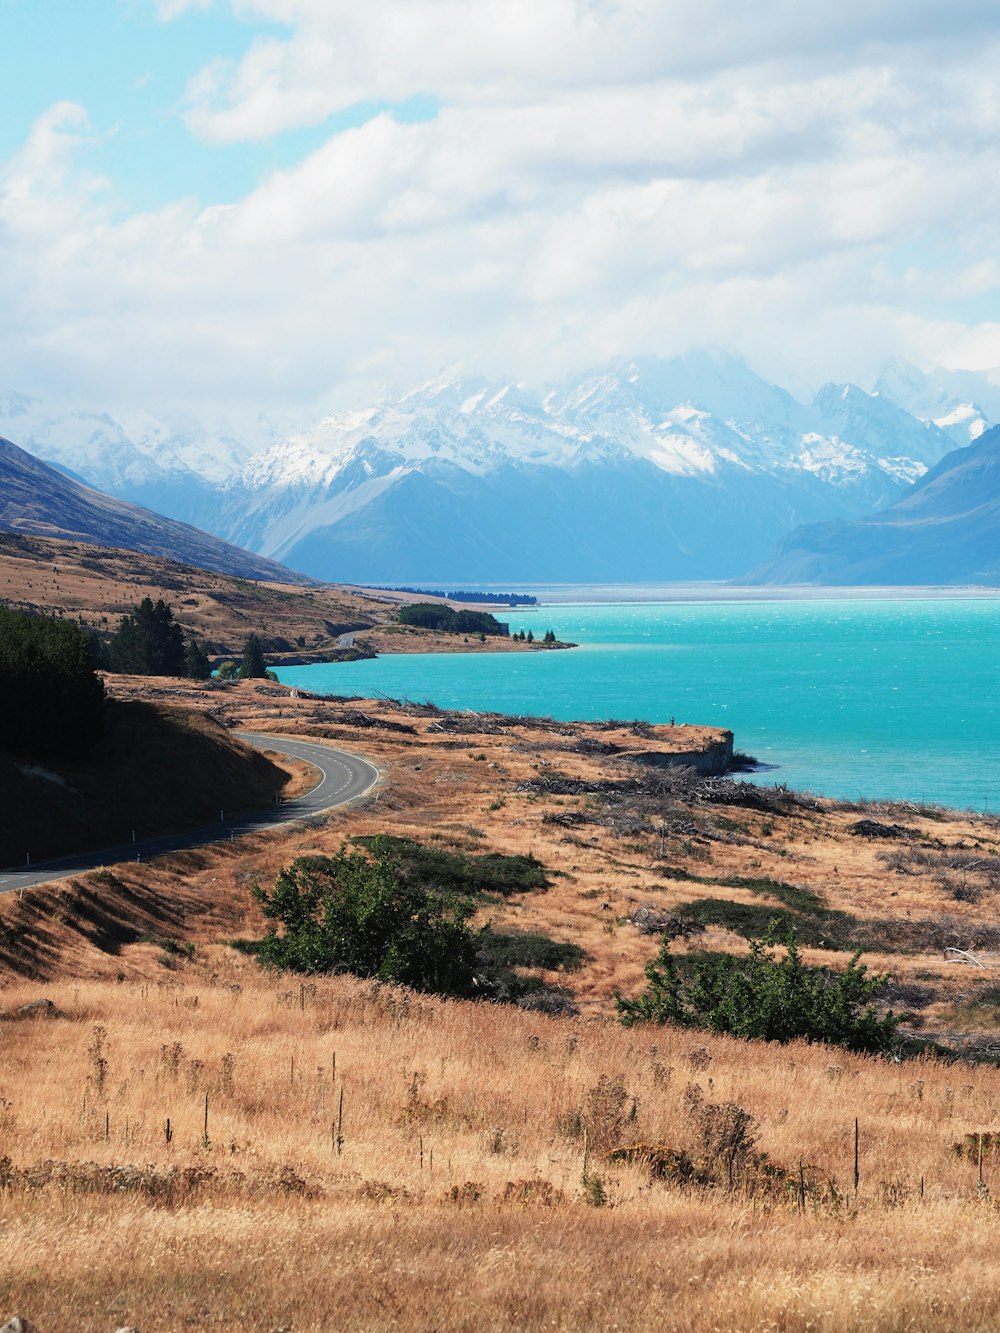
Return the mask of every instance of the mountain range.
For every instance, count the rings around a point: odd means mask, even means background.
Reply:
[[[236,547],[187,524],[166,518],[139,506],[110,497],[71,479],[7,440],[0,438],[0,530],[33,536],[56,537],[166,557],[188,565],[250,579],[298,583],[310,581],[276,563]]]
[[[14,394],[0,396],[0,428],[29,450],[120,499],[142,503],[323,580],[355,582],[515,582],[726,579],[767,561],[776,541],[800,526],[853,521],[898,503],[954,449],[974,442],[1000,414],[1000,388],[981,375],[922,372],[900,360],[887,364],[870,393],[852,384],[826,384],[805,403],[725,353],[704,351],[667,361],[650,358],[621,362],[543,389],[466,379],[456,373],[360,410],[336,412],[314,425],[289,431],[260,416],[214,428],[192,420],[80,413]]]
[[[954,451],[916,483],[911,492],[885,510],[852,522],[834,521],[798,528],[782,540],[771,558],[740,581],[748,583],[847,585],[959,584],[1000,586],[1000,427],[993,427],[964,449]]]

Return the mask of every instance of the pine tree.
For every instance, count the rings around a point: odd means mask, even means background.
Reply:
[[[90,639],[84,631],[71,622],[0,608],[0,735],[0,748],[28,754],[78,756],[86,753],[99,736],[103,722],[104,686],[94,669]]]
[[[187,641],[184,659],[185,675],[192,679],[208,679],[211,675],[211,666],[207,654],[202,645],[192,638]]]
[[[147,596],[133,610],[131,614],[123,617],[118,630],[108,645],[108,659],[111,671],[130,674],[179,676],[184,674],[185,652],[181,629],[174,623],[172,609],[161,598],[154,604]]]
[[[238,677],[245,679],[253,679],[266,678],[267,670],[262,648],[259,639],[255,634],[250,634],[246,641]]]

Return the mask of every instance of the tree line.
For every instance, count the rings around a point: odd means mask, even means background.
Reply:
[[[481,634],[487,636],[508,636],[510,626],[499,621],[490,613],[464,610],[458,612],[447,606],[430,603],[414,603],[400,608],[397,618],[401,624],[459,634]]]
[[[513,640],[522,642],[531,643],[535,642],[535,637],[530,629],[526,632],[522,629],[511,636]],[[543,644],[555,644],[557,641],[554,630],[550,628],[545,633],[542,639]]]
[[[177,676],[195,679],[208,679],[212,673],[211,663],[203,645],[192,636],[186,639],[174,619],[172,609],[162,598],[154,602],[147,596],[121,619],[118,629],[106,643],[93,636],[91,650],[94,663],[102,669],[120,674]],[[241,663],[223,663],[219,672],[223,677],[264,678],[268,673],[262,646],[257,634],[250,634],[245,642]]]
[[[94,657],[98,666],[113,673],[124,674],[177,676],[206,680],[211,674],[209,659],[203,647],[193,638],[185,639],[181,630],[174,620],[172,608],[161,598],[154,604],[151,598],[146,597],[121,618],[118,629],[105,644],[94,639]]]
[[[440,598],[460,602],[504,605],[513,608],[518,606],[537,605],[538,600],[535,596],[518,593],[469,591],[465,590],[446,591],[405,586],[399,587],[390,587],[377,584],[373,590],[384,591],[403,592],[420,596]]]
[[[136,675],[162,675],[204,679],[211,675],[211,665],[205,648],[194,638],[185,639],[168,603],[146,597],[121,619],[118,630],[105,643],[70,620],[0,607],[0,750],[31,756],[77,758],[87,755],[102,732],[105,690],[97,670]],[[245,642],[241,662],[229,663],[224,675],[247,678],[263,678],[269,675],[260,639],[252,633]]]
[[[0,608],[0,747],[13,752],[44,757],[78,757],[88,753],[102,732],[105,693],[103,683],[96,673],[88,635],[73,622]]]

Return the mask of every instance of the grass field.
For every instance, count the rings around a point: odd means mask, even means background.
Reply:
[[[211,696],[191,686],[185,702],[243,726],[316,736],[369,755],[385,776],[367,801],[289,830],[103,872],[0,902],[0,1031],[5,1075],[0,1104],[0,1317],[18,1312],[39,1329],[395,1329],[988,1330],[1000,1324],[998,1232],[1000,1073],[988,1057],[1000,1007],[995,916],[998,821],[934,810],[854,808],[809,800],[763,809],[693,797],[687,788],[632,786],[631,749],[666,745],[667,735],[519,720],[496,723],[387,704],[297,700],[246,684]],[[248,891],[298,854],[335,851],[343,838],[388,831],[459,852],[532,853],[548,870],[549,888],[483,902],[476,923],[537,932],[584,950],[578,970],[543,972],[542,980],[570,990],[579,1013],[553,1017],[514,1006],[436,999],[345,977],[274,976],[228,943],[264,928]],[[692,1030],[620,1027],[612,993],[634,994],[660,940],[638,929],[641,908],[682,918],[707,900],[717,920],[675,947],[745,949],[746,909],[764,905],[831,932],[803,951],[809,960],[842,967],[852,939],[866,940],[866,960],[895,978],[888,998],[912,1033],[951,1042],[957,1058],[873,1059],[819,1046],[745,1043]],[[689,749],[718,737],[692,731],[670,739]],[[863,818],[881,825],[882,837],[855,831]]]
[[[999,1216],[987,1190],[1000,1176],[989,1151],[978,1188],[978,1159],[955,1155],[953,1144],[997,1122],[997,1071],[924,1062],[899,1066],[803,1046],[765,1048],[683,1032],[625,1031],[612,1024],[540,1017],[508,1007],[430,1000],[345,978],[308,982],[263,978],[244,959],[214,955],[174,973],[119,984],[67,981],[45,988],[59,1016],[6,1022],[0,1213],[0,1307],[26,1313],[40,1329],[143,1328],[398,1328],[987,1329],[1000,1317],[995,1241]],[[655,1182],[643,1166],[610,1165],[604,1154],[621,1143],[653,1142],[698,1152],[700,1140],[688,1107],[692,1084],[714,1105],[735,1102],[752,1114],[760,1148],[808,1185],[803,1208],[794,1185],[761,1198],[739,1187]],[[9,1007],[34,997],[36,989],[17,985],[3,994]],[[860,1123],[859,1188],[853,1192],[854,1117]],[[608,1093],[620,1077],[624,1100]]]

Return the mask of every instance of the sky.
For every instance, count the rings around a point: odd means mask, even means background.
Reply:
[[[88,407],[204,408],[225,403],[302,413],[367,402],[379,385],[410,386],[453,366],[496,380],[552,381],[620,357],[719,346],[790,389],[838,379],[870,386],[882,361],[898,354],[925,368],[1000,368],[1000,6],[985,0],[580,0],[0,0],[0,99],[0,387]]]

